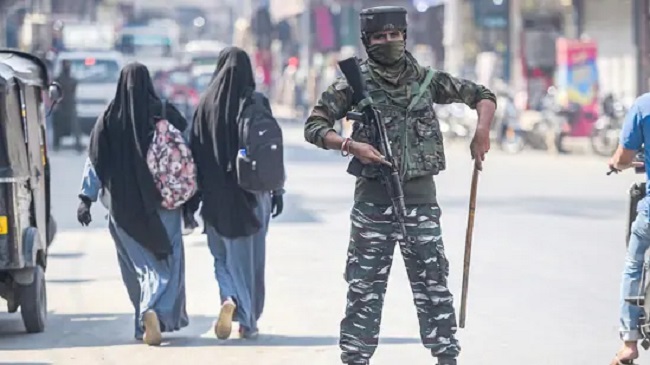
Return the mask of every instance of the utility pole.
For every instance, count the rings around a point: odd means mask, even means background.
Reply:
[[[243,5],[243,17],[246,19],[252,19],[253,9],[253,0],[245,0]]]
[[[300,26],[304,40],[301,49],[301,59],[300,63],[306,72],[309,70],[311,63],[311,41],[312,37],[311,30],[311,0],[303,0],[303,12],[300,19]]]
[[[7,47],[7,33],[6,33],[8,26],[8,21],[15,11],[13,8],[15,8],[15,5],[12,0],[0,0],[0,47]]]
[[[637,49],[637,94],[640,95],[650,90],[650,85],[648,85],[650,81],[650,72],[648,72],[648,68],[650,65],[650,39],[647,34],[650,29],[649,25],[650,5],[648,0],[635,0],[633,8],[635,12],[634,16],[636,20],[632,23],[636,25],[635,33],[635,37]]]
[[[7,46],[6,42],[7,38],[6,30],[7,30],[9,18],[13,16],[22,8],[27,5],[25,0],[0,0],[0,46]]]
[[[522,0],[510,0],[509,5],[509,35],[510,57],[510,85],[515,92],[524,89],[524,82],[522,70],[521,47],[520,36],[522,28],[521,5]]]
[[[39,18],[43,21],[38,25],[39,30],[38,34],[39,36],[40,42],[43,42],[42,45],[45,49],[49,49],[52,43],[52,25],[51,21],[52,17],[52,0],[40,0],[39,14],[43,16]]]
[[[9,16],[7,8],[10,4],[8,0],[0,0],[0,14],[3,14],[0,17],[0,47],[5,48],[7,45],[7,36],[6,31],[8,26],[7,21]]]
[[[463,0],[448,0],[445,5],[444,24],[444,31],[443,44],[445,48],[445,53],[444,68],[454,75],[459,75],[462,69],[464,56],[463,47],[463,40],[462,29],[463,19],[462,14]]]

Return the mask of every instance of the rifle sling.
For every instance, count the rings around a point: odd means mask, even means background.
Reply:
[[[429,86],[432,80],[435,73],[435,72],[432,68],[428,68],[426,77],[425,78],[423,82],[419,87],[417,91],[413,96],[409,105],[407,109],[407,111],[409,111],[418,103],[421,98],[421,97]]]

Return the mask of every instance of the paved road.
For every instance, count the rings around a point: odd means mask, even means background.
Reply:
[[[132,316],[101,206],[94,207],[94,224],[82,230],[75,219],[76,197],[84,157],[65,151],[53,157],[54,179],[54,209],[61,231],[53,245],[48,273],[49,321],[45,334],[25,335],[19,316],[0,313],[0,364],[254,364],[267,365],[338,364],[337,330],[343,312],[346,286],[342,277],[354,180],[344,173],[345,160],[334,153],[321,151],[302,143],[302,130],[287,126],[288,193],[286,213],[272,223],[268,245],[268,302],[261,324],[262,335],[257,343],[220,342],[209,331],[218,310],[218,289],[212,273],[212,261],[203,236],[195,235],[186,240],[188,308],[191,314],[191,327],[167,337],[168,342],[161,348],[149,348],[132,341]],[[467,328],[459,333],[463,348],[461,364],[591,365],[608,362],[618,347],[617,332],[618,285],[624,250],[623,233],[626,189],[637,176],[630,174],[606,178],[604,161],[591,157],[551,157],[537,153],[509,156],[493,151],[480,180]],[[372,364],[435,364],[420,344],[415,311],[401,258],[397,255],[387,295],[382,327],[382,341]],[[466,146],[449,147],[449,169],[437,179],[443,214],[443,232],[452,268],[450,282],[459,302],[463,247],[471,169]]]

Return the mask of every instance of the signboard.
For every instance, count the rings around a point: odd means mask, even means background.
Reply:
[[[598,89],[597,46],[595,42],[589,41],[570,40],[565,38],[558,38],[556,45],[557,49],[557,77],[556,84],[565,106],[569,104],[578,104],[582,109],[581,117],[572,128],[572,136],[589,136],[599,109]],[[584,114],[592,114],[595,118],[587,118]]]
[[[509,6],[510,8],[509,0],[473,0],[475,23],[483,27],[490,28],[507,28],[509,23]]]

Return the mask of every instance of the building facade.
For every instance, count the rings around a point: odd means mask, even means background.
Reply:
[[[584,29],[583,36],[596,42],[598,46],[598,59],[599,79],[601,94],[610,93],[626,100],[634,99],[639,92],[639,77],[638,66],[637,47],[635,39],[635,0],[589,0],[584,2]]]
[[[526,54],[530,54],[528,59],[535,60],[548,57],[548,62],[552,61],[555,51],[551,49],[551,39],[558,36],[576,39],[581,38],[595,41],[598,46],[599,87],[601,95],[611,93],[627,102],[631,101],[641,92],[647,91],[650,77],[650,40],[648,22],[648,0],[511,0],[510,7],[510,83],[518,90],[526,90],[528,86],[529,67],[535,66],[527,62]],[[536,45],[540,48],[536,54],[528,45]],[[538,57],[530,57],[535,53]]]

